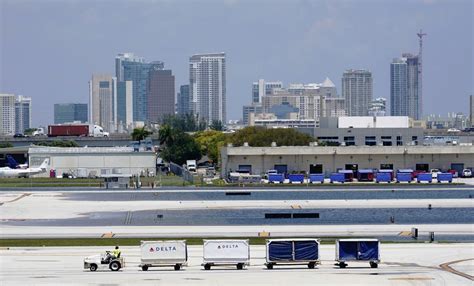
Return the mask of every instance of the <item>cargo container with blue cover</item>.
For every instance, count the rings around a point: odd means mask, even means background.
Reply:
[[[380,261],[380,243],[378,239],[340,239],[336,241],[336,260],[339,264],[340,268],[345,268],[348,261],[368,261],[372,269],[373,268],[377,268]]]
[[[310,173],[309,178],[310,183],[316,183],[314,182],[324,183],[324,174],[311,174]]]
[[[452,173],[438,173],[437,178],[438,183],[440,183],[444,181],[451,183],[452,183],[453,175]]]
[[[275,239],[271,240],[267,240],[266,247],[266,265],[268,269],[272,269],[275,264],[307,264],[310,269],[314,268],[316,264],[320,264],[319,253],[319,241],[316,239]]]
[[[290,174],[289,176],[288,174],[288,178],[291,184],[292,183],[302,183],[300,184],[304,183],[305,176],[303,175],[305,174]]]

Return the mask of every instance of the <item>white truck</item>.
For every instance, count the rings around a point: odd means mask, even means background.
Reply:
[[[197,165],[196,160],[187,160],[186,163],[186,169],[190,172],[196,172],[197,170]]]
[[[43,127],[40,127],[36,129],[32,134],[32,136],[38,137],[36,136],[46,136],[45,131]]]
[[[182,266],[186,266],[188,257],[187,249],[187,245],[185,240],[181,240],[177,241],[141,241],[141,262],[139,266],[143,271],[147,271],[149,267],[174,266],[174,270],[180,270]]]
[[[242,270],[246,265],[250,265],[250,253],[249,240],[204,240],[203,245],[203,261],[202,265],[205,270],[210,270],[211,266],[220,265],[236,265],[237,269]]]

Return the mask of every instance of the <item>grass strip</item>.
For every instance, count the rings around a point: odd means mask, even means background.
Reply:
[[[113,246],[117,245],[124,246],[139,246],[141,241],[170,240],[186,240],[188,245],[202,245],[204,239],[249,239],[250,245],[265,245],[267,238],[258,237],[246,238],[239,237],[231,238],[227,237],[223,238],[171,238],[148,237],[144,238],[72,238],[30,239],[0,239],[0,247],[45,247],[78,246]],[[324,245],[334,244],[336,239],[349,238],[347,237],[329,238],[320,239],[320,243]],[[425,243],[424,240],[392,241],[384,241],[381,243]],[[446,243],[449,241],[437,241],[437,243]],[[270,238],[274,239],[275,237]]]

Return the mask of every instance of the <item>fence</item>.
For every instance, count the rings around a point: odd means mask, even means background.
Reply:
[[[193,174],[181,166],[175,163],[171,162],[169,164],[170,167],[170,171],[174,174],[183,178],[183,180],[187,181],[192,184],[194,183],[194,179]]]

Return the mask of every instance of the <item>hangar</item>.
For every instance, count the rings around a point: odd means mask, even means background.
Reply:
[[[466,146],[459,145],[451,146],[346,146],[340,147],[318,146],[313,142],[309,146],[254,147],[244,145],[240,147],[227,146],[221,149],[222,168],[221,175],[225,177],[231,172],[237,170],[248,170],[252,174],[261,175],[272,169],[276,170],[280,173],[302,172],[309,173],[323,173],[327,175],[340,169],[390,169],[394,170],[403,169],[423,170],[428,171],[435,168],[443,170],[454,169],[461,173],[463,168],[474,168],[474,146],[470,145]]]
[[[50,165],[48,171],[44,174],[38,175],[45,177],[51,175],[50,170],[53,170],[56,176],[61,176],[63,172],[73,174],[78,177],[98,177],[102,175],[117,174],[125,174],[138,175],[155,174],[156,168],[156,154],[152,151],[144,151],[136,152],[133,147],[34,147],[30,147],[28,151],[29,161],[29,166],[34,167],[38,167],[45,158],[50,158]]]

